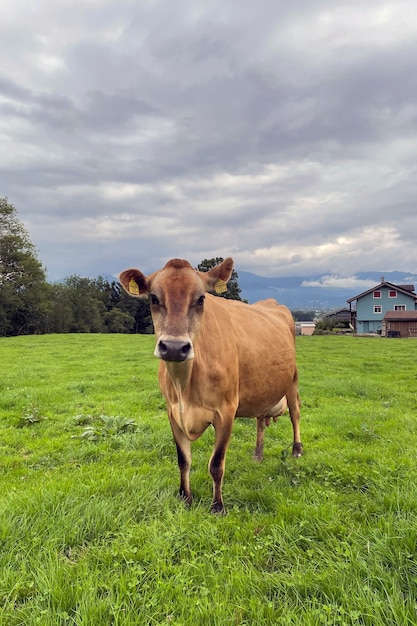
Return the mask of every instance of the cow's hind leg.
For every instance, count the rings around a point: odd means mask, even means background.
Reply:
[[[209,462],[209,469],[213,482],[213,500],[211,506],[211,512],[218,514],[225,515],[226,511],[223,503],[222,494],[222,487],[225,465],[225,458],[228,445],[230,440],[233,424],[233,419],[231,419],[227,425],[223,424],[215,427],[215,440],[213,452]]]
[[[263,460],[264,440],[264,433],[266,425],[264,417],[257,417],[257,435],[255,449],[253,457],[256,461],[260,462]]]
[[[189,507],[192,503],[193,498],[190,485],[191,452],[191,442],[177,426],[174,420],[169,416],[172,430],[177,450],[178,465],[180,473],[180,480],[179,497],[184,500],[185,504]]]
[[[292,456],[299,457],[303,455],[303,447],[300,436],[300,408],[301,404],[298,389],[298,372],[296,371],[293,382],[286,396],[293,429],[293,437]]]
[[[264,440],[264,435],[265,427],[270,425],[271,418],[276,422],[279,416],[283,415],[287,409],[287,401],[285,396],[266,414],[268,415],[261,416],[257,418],[257,436],[254,454],[254,460],[259,461],[259,462],[263,460]]]

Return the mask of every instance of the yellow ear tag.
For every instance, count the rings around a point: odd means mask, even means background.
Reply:
[[[135,295],[139,295],[139,288],[135,280],[133,279],[131,279],[128,286],[129,292],[130,294]]]
[[[215,290],[218,295],[227,291],[227,283],[221,279],[220,279],[216,282],[215,286]]]

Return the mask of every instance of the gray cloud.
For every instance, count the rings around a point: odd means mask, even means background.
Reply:
[[[232,1],[170,3],[166,0],[136,3],[120,0],[43,2],[29,11],[23,0],[4,0],[0,45],[3,49],[0,77],[0,128],[3,150],[0,159],[0,193],[15,204],[53,280],[71,274],[117,273],[126,266],[137,265],[150,272],[173,256],[185,257],[195,264],[205,257],[234,255],[236,267],[266,275],[323,273],[351,277],[355,271],[400,269],[416,273],[415,238],[417,79],[413,64],[417,50],[417,25],[411,0],[382,5],[368,0],[335,3],[327,0],[292,3],[261,0],[255,4]]]

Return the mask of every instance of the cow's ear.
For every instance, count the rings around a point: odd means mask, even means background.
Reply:
[[[131,295],[137,297],[144,296],[148,291],[147,279],[141,271],[134,268],[123,270],[119,276],[119,279],[124,289]]]
[[[221,263],[205,273],[200,273],[200,275],[206,283],[208,291],[214,289],[219,293],[226,291],[227,287],[226,286],[232,274],[233,270],[233,258],[228,257]]]

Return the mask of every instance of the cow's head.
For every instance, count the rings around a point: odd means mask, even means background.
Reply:
[[[122,272],[119,277],[122,285],[129,294],[136,297],[149,296],[151,312],[157,339],[154,355],[166,361],[181,362],[194,358],[194,350],[193,346],[203,319],[205,292],[212,290],[222,290],[231,276],[233,268],[233,262],[232,258],[226,258],[223,262],[207,272],[196,271],[186,260],[172,259],[165,265],[163,269],[146,276],[139,269],[129,269]]]

